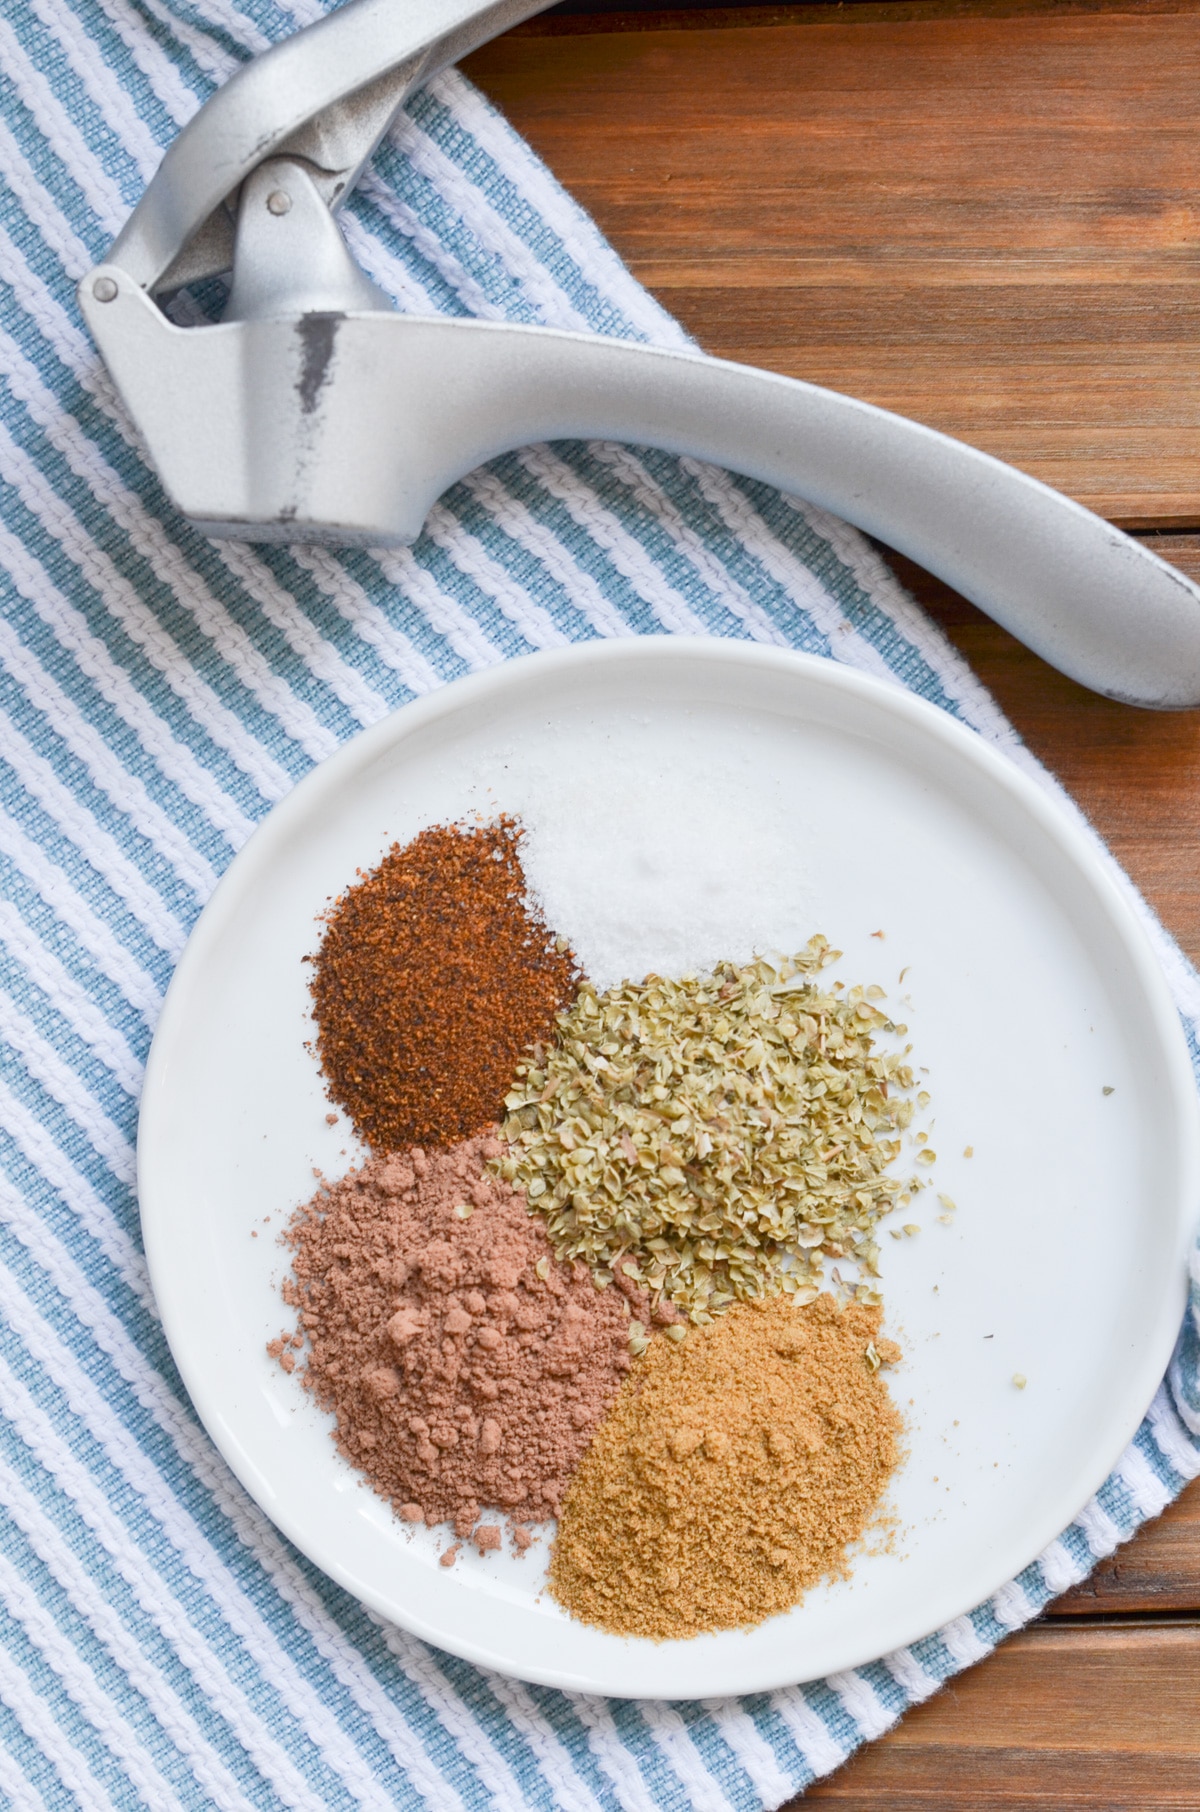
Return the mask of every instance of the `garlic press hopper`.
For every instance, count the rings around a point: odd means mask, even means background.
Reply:
[[[108,256],[82,280],[79,304],[174,504],[206,534],[250,541],[385,545],[412,541],[440,492],[483,461],[525,443],[564,438],[618,439],[696,456],[794,493],[860,526],[943,578],[1053,665],[1098,692],[1139,705],[1170,709],[1200,706],[1200,589],[1135,541],[1037,480],[941,433],[833,391],[730,362],[552,329],[401,315],[351,258],[336,214],[406,97],[434,72],[546,5],[547,0],[353,0],[242,67],[177,136]],[[218,272],[232,274],[227,307],[220,323],[180,327],[165,315],[161,297]]]

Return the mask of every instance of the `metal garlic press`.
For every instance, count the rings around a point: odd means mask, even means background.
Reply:
[[[81,310],[173,502],[205,534],[254,542],[388,545],[413,541],[438,495],[481,462],[526,443],[565,438],[623,440],[699,457],[802,497],[858,525],[946,580],[1049,662],[1096,691],[1138,705],[1172,709],[1200,706],[1200,589],[1145,548],[1065,496],[978,450],[909,420],[819,386],[696,354],[535,327],[402,315],[350,257],[336,214],[407,96],[438,70],[544,6],[549,0],[351,0],[241,68],[177,136],[111,251],[80,284]],[[232,274],[221,322],[181,328],[163,312],[162,297],[219,272]]]

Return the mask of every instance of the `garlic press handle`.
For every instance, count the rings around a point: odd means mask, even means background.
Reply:
[[[205,104],[169,146],[146,191],[106,257],[152,294],[231,268],[234,241],[232,201],[244,181],[262,161],[283,153],[308,165],[325,204],[335,209],[349,191],[407,95],[434,73],[552,2],[541,0],[350,0],[343,6],[245,64]]]
[[[471,470],[505,451],[552,439],[612,439],[695,456],[798,495],[875,534],[954,586],[1051,664],[1100,693],[1134,704],[1167,709],[1200,707],[1200,589],[1112,525],[1026,474],[935,430],[829,390],[737,364],[587,335],[493,323],[406,317],[369,310],[243,320],[197,331],[174,327],[150,299],[110,266],[102,304],[85,287],[81,297],[94,333],[103,325],[106,355],[176,503],[204,532],[257,542],[298,541],[375,545],[410,542],[441,492]]]

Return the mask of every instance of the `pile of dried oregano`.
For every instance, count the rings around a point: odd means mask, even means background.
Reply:
[[[877,1033],[904,1034],[878,1006],[879,988],[823,991],[815,977],[839,955],[818,935],[802,952],[775,966],[764,960],[675,981],[654,976],[598,994],[585,982],[571,1008],[559,1016],[555,1041],[519,1065],[503,1128],[510,1150],[496,1165],[544,1217],[558,1258],[584,1260],[602,1284],[618,1273],[679,1304],[700,1325],[733,1302],[785,1290],[807,1301],[816,1294],[824,1256],[854,1258],[866,1279],[877,1275],[876,1222],[920,1184],[886,1172],[900,1152],[899,1132],[911,1121],[913,1076],[903,1053],[877,1049]],[[856,1293],[865,1303],[879,1300],[868,1281]]]

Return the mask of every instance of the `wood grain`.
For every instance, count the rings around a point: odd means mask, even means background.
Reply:
[[[578,18],[499,39],[465,66],[589,209],[637,273],[709,350],[846,390],[953,432],[1010,460],[1128,526],[1200,526],[1200,135],[1192,124],[1200,63],[1198,4],[965,8],[956,5],[777,9],[764,15],[783,23],[696,25],[694,29],[581,30]]]
[[[1200,1803],[1200,1621],[1181,1624],[1037,1625],[1002,1645],[993,1655],[906,1716],[886,1738],[859,1751],[844,1769],[811,1787],[797,1806],[827,1804],[873,1812],[1029,1812],[1068,1808],[1107,1812],[1194,1812]]]
[[[1157,1520],[1145,1526],[1139,1535],[1102,1562],[1085,1582],[1054,1602],[1050,1610],[1052,1618],[1139,1613],[1155,1616],[1173,1612],[1200,1615],[1200,1481],[1196,1482]],[[1200,1781],[1196,1801],[1200,1805]]]
[[[638,3],[623,6],[616,0],[561,0],[560,4],[536,15],[513,29],[510,37],[576,34],[594,36],[605,32],[705,30],[733,26],[895,23],[919,19],[974,18],[1013,18],[1037,15],[1090,15],[1102,12],[1175,15],[1186,8],[1187,0],[796,0],[775,5],[733,0],[710,4],[708,0],[684,8]]]

